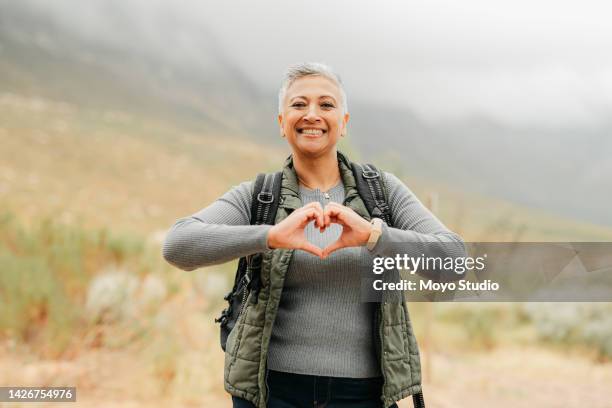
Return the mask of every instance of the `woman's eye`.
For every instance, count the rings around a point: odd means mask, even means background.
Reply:
[[[330,109],[336,107],[331,103],[327,103],[329,102],[321,104],[321,108],[322,107],[326,109]]]
[[[305,107],[306,105],[305,103],[301,102],[296,102],[292,104],[291,107],[297,107],[295,108]]]

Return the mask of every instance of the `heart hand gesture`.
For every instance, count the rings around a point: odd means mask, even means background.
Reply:
[[[326,205],[324,210],[319,202],[312,202],[296,210],[285,219],[271,228],[268,234],[268,247],[277,248],[300,249],[311,253],[321,258],[325,258],[338,249],[365,245],[372,231],[371,224],[349,208],[340,204],[332,202]],[[309,222],[314,220],[315,225],[322,233],[330,224],[338,224],[342,226],[342,232],[337,241],[322,249],[307,241],[304,229]]]

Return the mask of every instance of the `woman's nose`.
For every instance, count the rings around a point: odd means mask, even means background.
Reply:
[[[314,105],[310,105],[304,116],[304,120],[311,122],[318,121],[320,121],[320,118],[317,105],[313,104]]]

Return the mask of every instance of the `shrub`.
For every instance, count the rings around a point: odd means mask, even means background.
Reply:
[[[66,350],[74,339],[78,339],[88,328],[86,310],[92,312],[96,319],[112,319],[125,316],[129,307],[125,300],[132,292],[138,277],[124,273],[120,279],[116,277],[95,279],[98,274],[108,272],[108,265],[116,265],[119,270],[133,270],[147,274],[155,262],[151,261],[152,253],[145,251],[144,240],[132,235],[111,233],[106,230],[88,230],[75,226],[64,225],[48,219],[33,221],[27,227],[9,213],[1,213],[0,221],[0,338],[5,337],[42,347],[42,351],[52,351],[54,355]],[[146,289],[159,297],[160,287]],[[96,283],[90,287],[93,278]]]
[[[596,350],[600,359],[612,358],[612,303],[526,303],[524,307],[524,312],[533,322],[540,339],[554,343],[570,345],[585,345]]]
[[[118,270],[110,270],[95,277],[92,281],[88,289],[85,308],[90,320],[95,323],[113,323],[134,317],[135,311],[134,299],[138,284],[138,280],[124,271]]]

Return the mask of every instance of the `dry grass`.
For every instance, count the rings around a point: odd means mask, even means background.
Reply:
[[[19,210],[19,215],[25,219],[49,216],[63,221],[88,227],[105,227],[149,233],[168,228],[175,219],[195,212],[224,192],[233,184],[253,178],[256,173],[280,166],[284,153],[274,149],[261,147],[247,140],[239,140],[220,134],[199,134],[188,132],[166,123],[119,114],[82,112],[71,106],[45,101],[37,104],[27,99],[13,96],[0,99],[0,199],[5,207]]]

